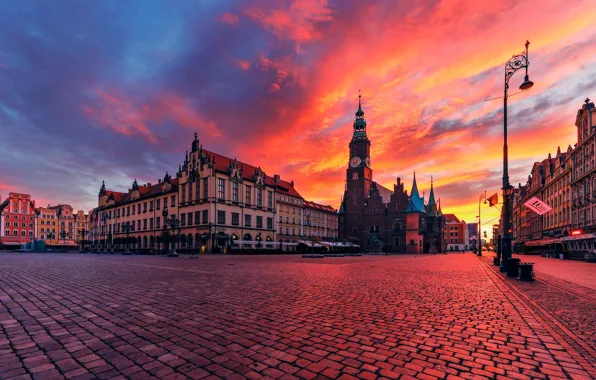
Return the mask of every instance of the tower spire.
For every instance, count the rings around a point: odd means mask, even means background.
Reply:
[[[438,212],[437,205],[435,199],[434,189],[433,184],[433,178],[431,175],[431,187],[428,205],[427,208],[427,216],[438,216]]]

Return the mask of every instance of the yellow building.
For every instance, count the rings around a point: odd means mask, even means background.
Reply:
[[[76,245],[75,239],[74,224],[73,208],[69,205],[63,204],[58,204],[60,205],[48,207],[51,209],[55,210],[56,214],[57,220],[56,238],[58,242],[58,245],[71,247]]]
[[[89,218],[89,214],[85,214],[83,210],[79,210],[74,216],[74,238],[77,244],[83,245],[83,241],[89,240],[90,233]]]
[[[48,206],[47,208],[41,207],[36,210],[38,214],[37,221],[37,226],[36,235],[38,239],[45,241],[46,245],[59,245],[58,240],[59,224],[56,211]]]

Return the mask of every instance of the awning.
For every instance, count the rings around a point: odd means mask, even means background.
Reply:
[[[560,243],[562,242],[558,239],[550,238],[545,238],[547,239],[543,239],[533,240],[525,242],[525,246],[543,246],[551,244]]]
[[[592,233],[587,233],[589,234],[576,235],[564,237],[563,236],[560,240],[564,242],[577,240],[596,239],[596,234]]]

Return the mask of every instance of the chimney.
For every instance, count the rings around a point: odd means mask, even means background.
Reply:
[[[276,174],[274,176],[274,182],[277,183],[280,181],[280,175]]]
[[[160,179],[158,179],[158,184],[161,184],[162,180]]]
[[[153,185],[151,183],[147,183],[146,185],[147,187],[151,187]]]

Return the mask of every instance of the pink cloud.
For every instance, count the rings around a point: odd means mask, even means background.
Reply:
[[[220,17],[220,21],[232,25],[236,25],[239,23],[239,19],[238,15],[231,13],[228,12],[223,14]]]

